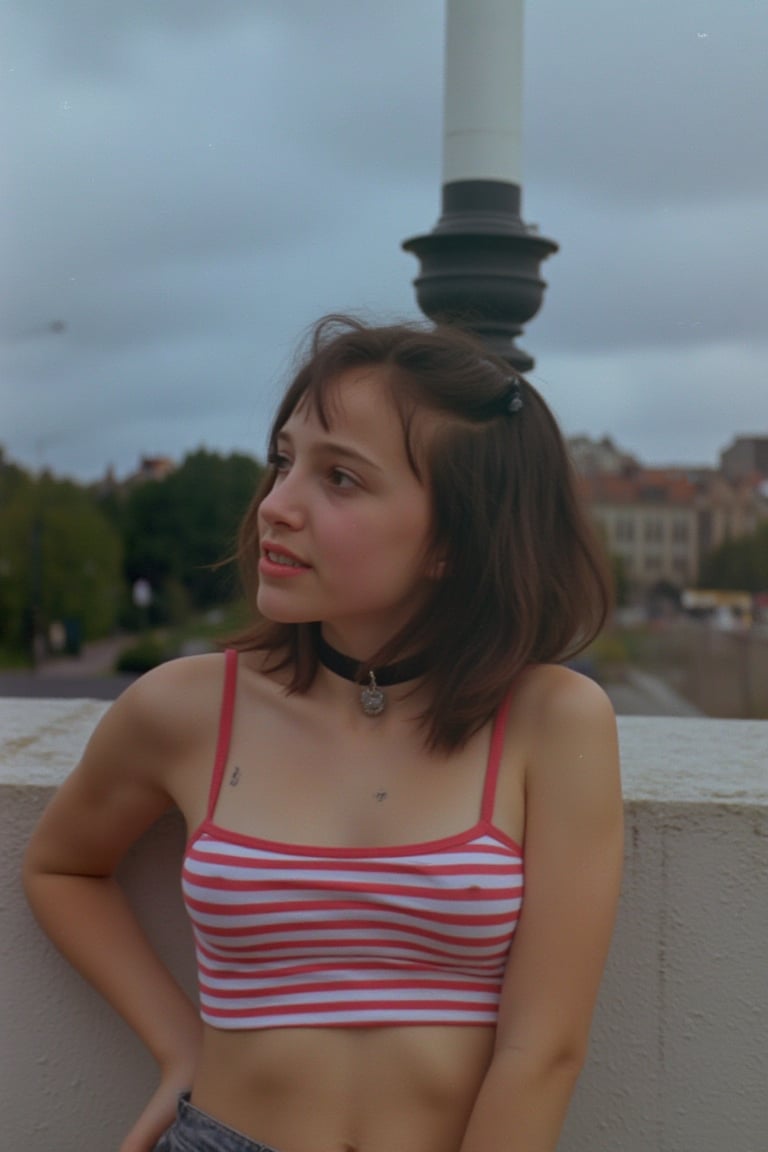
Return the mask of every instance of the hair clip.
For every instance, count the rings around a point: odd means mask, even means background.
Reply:
[[[507,383],[507,390],[505,398],[505,403],[506,411],[510,414],[514,414],[518,412],[523,408],[524,404],[521,386],[518,380],[514,377],[510,377]]]

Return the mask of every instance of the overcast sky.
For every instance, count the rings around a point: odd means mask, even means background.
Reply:
[[[2,161],[0,444],[18,462],[92,480],[110,465],[125,476],[143,453],[180,457],[198,447],[263,455],[266,429],[302,332],[325,311],[352,310],[385,320],[418,316],[411,283],[418,264],[400,249],[402,239],[431,230],[440,212],[444,0],[135,0],[129,5],[83,0],[4,0],[0,22],[0,153]],[[648,463],[714,463],[735,434],[768,434],[768,13],[765,0],[528,0],[526,17],[523,217],[562,246],[542,267],[549,285],[542,310],[519,343],[537,359],[531,378],[549,400],[567,434],[608,435]]]

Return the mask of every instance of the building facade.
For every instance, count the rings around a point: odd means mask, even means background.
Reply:
[[[698,509],[696,486],[684,477],[661,470],[639,469],[628,475],[596,474],[582,478],[586,498],[609,553],[620,560],[632,597],[642,596],[661,585],[671,585],[677,588],[685,587],[697,580],[700,554]]]
[[[740,436],[726,449],[720,454],[720,469],[723,474],[730,479],[743,479],[751,474],[758,473],[764,478],[768,477],[768,436]]]
[[[752,448],[744,448],[747,438],[735,441],[741,455],[732,457],[730,472],[711,468],[646,468],[616,447],[608,438],[596,442],[580,436],[568,442],[586,500],[610,555],[619,558],[632,600],[645,598],[660,587],[670,585],[679,590],[696,585],[703,559],[726,541],[755,533],[760,524],[768,520],[768,474],[755,469],[740,471],[739,462],[760,461],[759,438],[748,442]]]

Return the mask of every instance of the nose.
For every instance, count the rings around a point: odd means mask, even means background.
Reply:
[[[272,527],[279,525],[295,528],[301,527],[304,516],[303,504],[295,470],[293,468],[288,474],[277,476],[271,490],[263,499],[259,508],[259,515],[267,526]]]

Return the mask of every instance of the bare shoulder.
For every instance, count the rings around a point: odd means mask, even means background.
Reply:
[[[48,806],[30,844],[27,861],[44,869],[99,874],[108,874],[130,844],[170,806],[189,807],[206,785],[215,743],[225,660],[220,655],[184,658],[158,667],[131,685],[106,712],[90,738],[81,759]]]
[[[525,832],[526,888],[522,912],[508,964],[498,1031],[500,1046],[510,1045],[520,1050],[571,1053],[577,1062],[583,1059],[591,1015],[612,930],[620,887],[623,852],[623,814],[615,717],[609,698],[596,682],[564,666],[537,666],[524,672],[514,699],[515,715],[525,735]]]
[[[519,694],[524,695],[527,709],[533,709],[538,717],[550,720],[559,719],[567,721],[570,715],[577,717],[586,715],[586,719],[613,718],[613,707],[606,693],[595,680],[564,665],[542,664],[527,669],[521,678]]]
[[[92,735],[83,758],[84,764],[110,764],[112,773],[129,764],[132,774],[144,774],[157,781],[162,765],[168,765],[215,733],[220,710],[224,671],[224,657],[220,654],[206,654],[169,661],[148,672],[128,687],[109,709]]]
[[[217,713],[220,706],[224,674],[224,655],[219,653],[178,658],[161,664],[135,681],[121,696],[113,707],[125,712],[126,716],[152,729],[171,734],[178,729],[186,731],[201,713],[205,716],[212,710]]]
[[[527,670],[522,676],[516,698],[519,707],[539,741],[545,744],[581,732],[591,730],[615,733],[616,726],[613,706],[605,691],[597,682],[579,672],[562,665],[538,665]]]
[[[102,722],[110,733],[130,732],[133,745],[140,740],[145,751],[166,754],[177,752],[186,755],[215,739],[219,727],[225,679],[225,654],[221,652],[179,658],[160,665],[131,684],[107,713]],[[281,683],[265,673],[265,653],[248,651],[237,654],[237,684],[247,697],[251,710],[283,693]]]
[[[593,680],[567,667],[556,665],[540,665],[528,670],[521,679],[517,703],[526,731],[529,784],[555,776],[561,784],[586,785],[590,779],[594,782],[601,780],[612,790],[618,779],[618,740],[614,709],[605,691]]]

